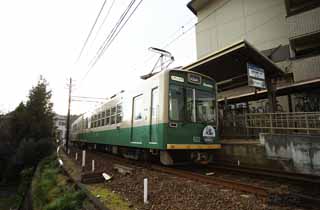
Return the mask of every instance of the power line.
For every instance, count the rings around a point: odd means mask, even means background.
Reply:
[[[140,0],[140,1],[133,10],[129,16],[126,20],[125,19],[130,10],[134,4],[136,0],[132,0],[129,4],[128,6],[122,14],[113,28],[110,32],[107,37],[99,48],[96,54],[89,64],[90,66],[88,70],[85,74],[81,81],[83,81],[91,70],[111,44],[121,31],[128,21],[132,16],[137,9],[139,7],[143,0]],[[124,19],[125,21],[123,24]],[[120,30],[119,28],[120,26]]]
[[[138,8],[142,2],[144,0],[140,0],[139,2],[129,15],[122,25],[121,24],[126,17],[134,3],[135,3],[135,0],[132,0],[130,4],[124,14],[116,28],[112,33],[109,38],[104,41],[107,41],[103,43],[102,48],[101,47],[98,51],[98,55],[95,58],[94,62],[91,65],[91,67],[95,67],[94,66],[99,60],[117,37],[123,28],[127,23]],[[118,30],[119,26],[121,28]]]
[[[107,13],[104,18],[101,24],[100,23],[100,27],[99,27],[93,40],[94,43],[96,39],[102,28],[102,27],[105,23],[105,22],[107,19],[111,11],[111,9],[112,9],[115,2],[115,0],[113,0],[110,6],[108,11],[107,12]]]
[[[107,1],[108,0],[104,0],[104,1],[96,18],[93,25],[92,26],[86,39],[81,50],[79,55],[77,59],[77,61],[79,60],[85,48],[92,33],[95,27],[96,23],[97,23],[100,16],[102,12]]]
[[[72,99],[72,101],[77,102],[87,102],[98,103],[102,103],[104,102],[98,101],[88,100],[84,100]]]
[[[191,18],[181,26],[177,30],[172,33],[171,34],[167,40],[167,41],[161,43],[166,43],[161,47],[159,48],[164,49],[165,49],[177,40],[182,36],[188,33],[191,29],[195,27],[194,23],[190,28],[189,28],[185,31],[184,31],[176,37],[174,37],[171,41],[171,37],[175,36],[180,30],[191,23],[196,18]],[[147,63],[157,55],[153,54],[148,57],[142,62],[140,63]],[[135,69],[139,65],[136,65],[132,68]]]
[[[95,56],[90,62],[91,67],[88,70],[85,75],[83,79],[86,77],[92,68],[92,67],[91,63],[92,64],[98,56],[100,51],[104,48],[103,47],[108,41],[117,29],[123,20],[128,11],[132,6],[132,5],[135,1],[136,0],[132,0],[124,12],[123,12],[118,20],[115,25],[109,33],[107,37],[103,42],[103,43],[99,48]]]
[[[74,98],[79,98],[92,99],[102,100],[106,100],[108,98],[91,97],[83,96],[71,96]]]

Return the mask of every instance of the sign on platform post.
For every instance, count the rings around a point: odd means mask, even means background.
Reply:
[[[262,89],[265,89],[266,87],[265,77],[265,73],[264,69],[261,68],[253,64],[247,63],[247,67],[248,81],[248,86],[254,87]]]

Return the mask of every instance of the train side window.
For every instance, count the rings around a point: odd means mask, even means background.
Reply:
[[[111,115],[115,115],[116,111],[116,107],[112,107],[111,110]]]
[[[108,109],[104,112],[106,113],[105,125],[109,125],[110,123],[110,112],[111,114],[110,109]]]
[[[112,107],[111,110],[111,124],[115,124],[116,122],[116,107]]]
[[[118,104],[116,110],[117,113],[116,118],[116,123],[120,123],[122,120],[122,104]]]
[[[104,117],[101,121],[101,126],[104,126],[105,125],[105,121]]]
[[[143,118],[142,113],[143,115],[143,110],[142,95],[140,95],[133,98],[133,119],[136,120],[141,120]]]
[[[111,116],[111,124],[115,124],[115,116]]]

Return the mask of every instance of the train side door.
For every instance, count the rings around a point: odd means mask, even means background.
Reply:
[[[131,131],[131,143],[140,144],[142,144],[143,140],[147,138],[146,137],[145,126],[143,126],[144,117],[143,114],[143,95],[138,95],[133,98],[132,122]]]
[[[159,126],[160,110],[159,109],[160,105],[159,100],[159,88],[157,87],[155,88],[153,88],[151,92],[151,101],[150,120],[150,137],[149,142],[150,144],[154,144],[158,142],[160,133]]]

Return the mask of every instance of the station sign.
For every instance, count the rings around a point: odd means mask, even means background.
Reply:
[[[261,89],[265,89],[266,87],[265,77],[265,73],[264,69],[261,68],[253,64],[247,63],[247,67],[248,81],[248,86],[253,87],[259,88]]]

